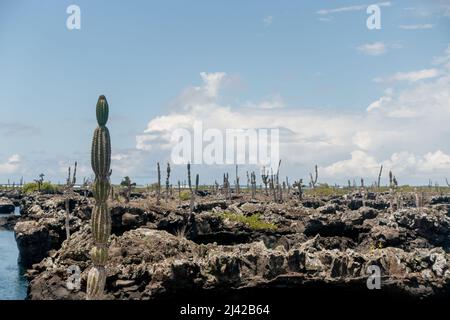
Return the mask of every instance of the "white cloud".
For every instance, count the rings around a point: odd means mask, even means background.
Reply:
[[[449,71],[450,71],[450,44],[449,44],[445,51],[444,55],[437,57],[436,56],[433,60],[433,64],[438,65],[438,66],[441,65],[442,66]]]
[[[201,72],[200,74],[205,84],[204,86],[200,87],[196,87],[196,90],[200,91],[204,91],[207,96],[210,97],[217,97],[218,91],[218,89],[226,74],[222,72],[212,73]]]
[[[387,141],[392,141],[399,145],[402,144],[409,139],[409,132],[401,130],[396,130],[396,128],[390,128],[384,127],[377,130],[370,126],[369,130],[363,129],[355,133],[352,139],[353,145],[360,149],[372,151],[379,150],[383,148]]]
[[[121,150],[113,155],[112,154],[111,160],[111,164],[112,174],[116,179],[120,179],[125,176],[136,177],[144,174],[149,171],[148,165],[146,162],[144,165],[143,153],[139,150],[132,149],[128,150]]]
[[[2,163],[0,163],[0,174],[11,174],[16,172],[19,168],[21,163],[21,159],[20,155],[16,154],[14,154],[10,156],[6,162]]]
[[[443,174],[450,170],[450,155],[447,154],[440,150],[433,152],[429,152],[423,155],[419,156],[407,151],[393,153],[389,158],[382,161],[378,161],[372,156],[361,150],[355,150],[350,153],[350,159],[341,160],[324,167],[318,167],[323,176],[331,178],[338,176],[344,176],[349,178],[364,177],[375,179],[379,172],[380,165],[383,165],[385,172],[391,170],[398,177],[403,177],[409,175],[422,175],[424,178],[426,175]]]
[[[430,152],[424,155],[422,159],[419,159],[418,164],[418,172],[425,172],[429,173],[432,172],[436,172],[449,171],[450,167],[450,155],[446,154],[443,151],[439,150],[433,153]]]
[[[379,169],[380,165],[373,157],[362,151],[357,150],[351,152],[351,158],[349,159],[338,161],[328,166],[319,168],[319,172],[325,176],[330,178],[338,176],[351,177],[360,177],[375,176]]]
[[[273,16],[267,16],[263,19],[263,23],[267,26],[270,26],[273,22]]]
[[[244,103],[243,107],[262,109],[274,109],[283,108],[285,105],[283,100],[280,94],[279,93],[268,97],[262,101],[261,101],[257,103],[250,101]]]
[[[418,24],[414,25],[400,25],[399,27],[400,29],[409,30],[413,30],[430,29],[434,27],[434,25],[432,24]]]
[[[127,159],[129,159],[130,156],[128,154],[120,153],[116,153],[118,154],[114,154],[111,156],[111,160],[114,161],[119,161]]]
[[[433,68],[431,69],[425,69],[417,71],[405,72],[399,72],[390,77],[384,79],[382,78],[375,78],[374,81],[377,82],[387,82],[404,81],[415,82],[421,80],[433,78],[437,77],[439,74],[439,70]]]
[[[422,18],[420,19],[434,17],[440,18],[445,17],[443,18],[450,17],[450,5],[448,0],[437,0],[435,1],[427,1],[421,4],[418,3],[418,7],[407,7],[403,9],[409,12],[409,15],[413,18]]]
[[[316,112],[309,110],[299,110],[285,109],[280,95],[274,95],[271,99],[258,103],[248,102],[241,106],[234,107],[219,104],[217,100],[207,100],[185,95],[177,101],[179,105],[179,111],[166,115],[157,117],[151,120],[142,134],[138,135],[136,141],[136,148],[140,150],[160,149],[169,150],[171,145],[171,134],[173,130],[181,128],[192,128],[195,121],[201,121],[204,125],[204,129],[213,128],[221,130],[237,128],[282,128],[288,133],[285,138],[289,140],[286,148],[296,145],[303,145],[307,150],[316,151],[326,146],[337,147],[348,144],[349,130],[348,121],[356,121],[356,116],[342,116],[337,113],[332,117],[329,111]],[[209,86],[208,81],[204,81],[203,87]],[[205,91],[201,86],[198,91]]]
[[[423,70],[410,72],[402,73],[398,73],[393,76],[392,80],[395,81],[407,81],[414,82],[425,79],[433,78],[437,77],[439,73],[437,69],[425,69]]]
[[[320,15],[325,15],[327,14],[344,12],[353,11],[358,11],[367,8],[367,6],[363,5],[354,5],[356,6],[338,7],[340,8],[328,9],[322,9],[316,12]]]
[[[403,81],[401,87],[389,88],[363,112],[326,109],[280,108],[268,108],[282,96],[276,95],[277,99],[264,99],[259,103],[248,102],[240,105],[230,105],[221,103],[219,97],[221,90],[228,80],[228,75],[222,72],[219,83],[211,84],[218,77],[210,77],[208,73],[202,76],[203,84],[184,91],[176,101],[175,111],[150,119],[146,129],[137,137],[136,148],[141,152],[152,149],[148,154],[160,159],[170,154],[172,144],[170,140],[172,130],[180,128],[191,128],[195,120],[201,121],[205,128],[215,128],[221,130],[228,128],[280,128],[280,156],[283,160],[283,167],[286,171],[290,165],[292,170],[286,173],[306,178],[311,166],[317,163],[321,169],[321,177],[331,182],[345,182],[350,175],[368,177],[378,173],[380,163],[392,169],[402,183],[427,181],[431,178],[441,179],[448,171],[448,154],[450,154],[450,143],[447,138],[450,134],[450,129],[447,125],[450,121],[450,69],[446,69],[450,58],[450,48],[445,56],[434,59],[436,71],[430,72],[413,71],[394,74],[396,81]],[[185,94],[194,90],[197,94]],[[213,87],[214,95],[208,88]]]
[[[381,97],[377,100],[373,102],[367,107],[367,111],[371,111],[374,110],[379,109],[384,105],[390,102],[391,102],[392,98],[391,96],[392,94],[392,90],[387,90],[386,92],[385,90],[385,95]]]
[[[368,55],[375,56],[381,55],[387,52],[387,45],[382,42],[377,42],[373,43],[369,43],[361,45],[357,47],[357,50],[363,53]]]
[[[412,85],[404,89],[395,94],[390,90],[386,91],[384,95],[369,105],[366,111],[373,112],[379,112],[388,117],[399,118],[419,118],[423,121],[427,118],[430,126],[433,121],[438,123],[450,115],[450,74],[446,64],[447,60],[442,56],[438,60],[442,69],[426,69],[421,71],[417,71],[402,73],[398,73],[388,79],[391,81],[399,81],[403,80],[408,82]],[[418,80],[431,79],[425,82]],[[450,54],[450,50],[447,49],[447,54]]]
[[[356,11],[366,10],[367,8],[370,4],[365,4],[361,5],[355,5],[351,6],[341,7],[330,9],[322,9],[318,11],[317,10],[317,14],[322,15],[337,13],[347,12]],[[381,6],[391,6],[391,2],[387,1],[388,2],[382,2],[376,3],[376,5]]]

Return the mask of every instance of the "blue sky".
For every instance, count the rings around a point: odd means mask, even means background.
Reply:
[[[152,131],[151,121],[172,120],[177,115],[195,115],[195,111],[185,109],[187,91],[209,85],[199,74],[224,73],[213,103],[215,111],[228,110],[237,120],[230,127],[239,126],[239,117],[246,120],[252,113],[247,106],[275,106],[258,110],[260,125],[265,127],[267,118],[276,118],[281,123],[298,117],[299,127],[286,125],[296,143],[286,144],[281,155],[285,160],[284,174],[307,180],[307,175],[316,162],[321,169],[322,182],[342,183],[365,174],[370,182],[378,165],[384,163],[398,173],[400,182],[426,184],[429,178],[441,181],[450,165],[450,146],[444,129],[436,130],[444,121],[450,108],[448,101],[446,54],[450,41],[450,1],[380,1],[382,30],[369,30],[366,26],[366,6],[377,2],[355,1],[92,1],[39,1],[1,0],[0,6],[0,182],[19,180],[22,175],[29,181],[43,171],[53,182],[64,181],[66,167],[76,160],[80,162],[80,175],[90,176],[89,157],[91,135],[95,127],[94,108],[98,95],[105,94],[110,104],[111,115],[109,123],[113,144],[113,181],[127,174],[140,183],[153,182],[155,175],[155,162],[168,160],[167,150],[157,144],[150,149],[139,147],[138,137]],[[72,3],[81,8],[81,30],[66,29],[67,8]],[[217,168],[199,168],[206,182],[221,178]],[[414,143],[414,127],[426,131],[425,143]],[[419,97],[406,99],[414,92],[422,92],[434,99],[429,105]],[[439,116],[418,116],[425,107],[434,109]],[[174,168],[174,179],[184,179],[184,169]],[[414,108],[414,116],[395,113],[406,108]],[[377,101],[382,101],[368,112],[367,108]],[[202,120],[215,123],[212,118]]]

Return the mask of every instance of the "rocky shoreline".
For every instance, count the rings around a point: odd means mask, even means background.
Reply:
[[[178,199],[158,206],[150,200],[137,197],[128,204],[111,202],[112,230],[107,268],[106,299],[162,300],[187,292],[209,292],[221,295],[236,291],[329,286],[348,288],[366,286],[368,266],[377,265],[381,270],[381,288],[400,296],[421,299],[431,299],[450,296],[450,198],[435,195],[421,209],[407,204],[403,209],[391,210],[385,194],[372,194],[363,200],[358,191],[344,196],[308,197],[300,201],[294,197],[281,204],[239,197],[227,202],[214,196],[199,197],[193,215],[189,213],[188,204],[178,205]],[[14,221],[9,221],[9,229],[13,224],[22,264],[28,268],[27,276],[29,280],[28,299],[85,299],[87,271],[90,267],[89,251],[91,244],[89,220],[93,199],[74,194],[71,199],[70,240],[66,239],[64,224],[65,220],[64,199],[61,195],[46,195],[32,194],[21,197],[22,215]],[[81,280],[79,289],[69,290],[67,284],[72,274],[67,270],[74,266],[79,268]],[[233,215],[251,217],[257,214],[264,223],[257,227],[233,219]]]
[[[17,200],[18,199],[15,199],[14,195],[8,194],[14,201],[11,200],[7,197],[2,196],[2,194],[0,194],[0,231],[3,230],[12,231],[19,217],[18,216],[14,214],[15,208],[20,205]]]

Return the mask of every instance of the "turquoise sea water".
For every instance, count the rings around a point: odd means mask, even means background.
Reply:
[[[0,300],[21,300],[25,299],[27,290],[27,281],[22,275],[25,270],[18,265],[18,250],[13,231],[0,231]],[[15,214],[18,214],[17,209]]]

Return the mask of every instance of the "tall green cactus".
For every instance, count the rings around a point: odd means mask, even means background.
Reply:
[[[170,180],[170,174],[171,170],[170,168],[170,164],[168,161],[167,165],[167,169],[166,184],[166,185],[165,202],[167,203],[168,202],[169,192],[170,183],[169,178]]]
[[[93,266],[88,275],[87,286],[87,293],[86,298],[89,300],[97,300],[102,298],[106,279],[106,272],[105,267],[108,257],[108,242],[111,230],[111,219],[107,203],[108,196],[110,191],[110,180],[111,145],[109,131],[106,126],[109,110],[107,101],[105,96],[101,95],[98,100],[96,108],[98,127],[95,129],[92,143],[91,156],[91,162],[92,168],[95,174],[95,179],[93,189],[93,193],[95,200],[95,205],[92,211],[91,220],[91,229],[93,241],[93,246],[90,253]]]
[[[188,184],[190,192],[190,213],[192,216],[194,207],[195,201],[195,194],[193,190],[192,191],[191,174],[191,167],[190,163],[187,164],[188,180]]]
[[[158,205],[160,204],[161,186],[161,176],[160,165],[158,161],[157,166],[157,175],[158,179],[157,184],[157,200],[156,204]]]

